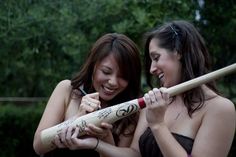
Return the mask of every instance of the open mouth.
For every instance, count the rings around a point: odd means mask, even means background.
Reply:
[[[109,95],[111,95],[115,93],[116,89],[113,89],[103,86],[104,92],[105,93]]]
[[[158,75],[158,77],[160,80],[164,77],[164,73],[162,73]]]
[[[158,77],[160,81],[160,86],[163,86],[164,82],[164,78],[163,80],[164,76],[164,73],[162,73],[158,75]]]

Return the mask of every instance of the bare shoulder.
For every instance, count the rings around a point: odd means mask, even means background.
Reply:
[[[53,92],[56,96],[57,97],[62,97],[60,98],[64,97],[65,103],[66,104],[68,104],[70,98],[70,94],[72,89],[71,82],[70,80],[63,80],[59,82],[54,90],[54,92]]]
[[[235,115],[235,107],[234,103],[230,100],[224,97],[220,96],[216,96],[216,97],[212,99],[207,101],[206,103],[207,111],[211,113],[218,113],[225,114],[230,116],[231,114],[231,116]]]
[[[66,89],[71,89],[71,81],[69,80],[64,80],[60,81],[57,85],[58,87]]]
[[[232,101],[228,99],[218,95],[214,95],[216,96],[206,101],[202,111],[203,115],[201,121],[201,123],[196,135],[194,144],[192,152],[192,155],[195,156],[199,155],[200,156],[218,157],[227,156],[227,154],[231,146],[234,137],[235,131],[235,115],[236,117],[235,107]]]

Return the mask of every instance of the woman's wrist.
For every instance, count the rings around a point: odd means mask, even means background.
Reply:
[[[109,132],[109,134],[102,139],[101,140],[110,144],[115,145],[115,142],[113,136],[111,132]]]
[[[165,122],[160,122],[162,123],[154,124],[149,125],[149,126],[151,129],[151,130],[155,131],[153,130],[157,131],[161,129],[166,127],[166,126]]]
[[[97,148],[99,144],[99,140],[100,142],[99,138],[96,138],[97,140],[95,147],[92,149],[96,151]]]

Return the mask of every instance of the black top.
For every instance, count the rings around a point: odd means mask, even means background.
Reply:
[[[98,151],[97,153],[96,151],[89,149],[73,150],[67,149],[69,148],[66,148],[62,149],[56,149],[49,152],[42,156],[45,157],[99,157]]]
[[[143,157],[163,157],[163,156],[155,140],[155,138],[152,133],[151,129],[148,127],[144,133],[141,136],[139,140],[139,146],[140,152],[142,156]],[[194,140],[193,139],[179,134],[173,133],[172,134],[182,147],[186,150],[188,154],[191,154],[192,149]]]

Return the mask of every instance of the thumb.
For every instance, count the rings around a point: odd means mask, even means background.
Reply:
[[[86,95],[88,96],[95,99],[99,100],[99,93],[98,92],[94,92],[96,93],[91,93]]]
[[[163,93],[168,93],[168,89],[164,87],[161,87],[159,90]]]

